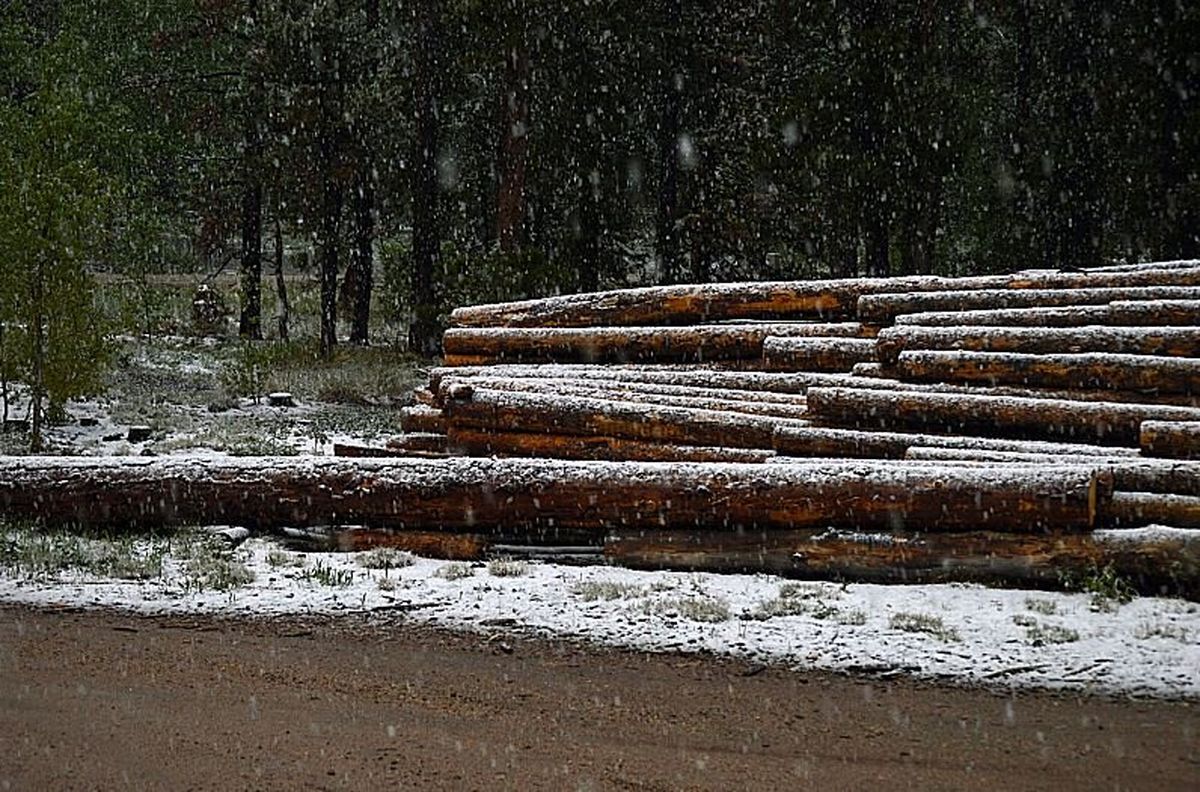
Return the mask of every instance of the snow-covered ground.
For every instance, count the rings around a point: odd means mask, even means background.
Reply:
[[[472,565],[405,557],[406,566],[381,571],[362,565],[380,553],[304,554],[283,551],[271,539],[251,538],[235,555],[254,575],[253,581],[228,590],[202,589],[183,558],[167,556],[160,575],[146,581],[121,581],[68,571],[38,579],[0,568],[0,602],[116,608],[150,614],[274,615],[398,611],[418,623],[499,635],[519,631],[653,651],[704,652],[793,667],[916,677],[966,683],[1200,699],[1200,604],[1171,599],[1139,598],[1123,604],[1078,594],[999,590],[967,585],[893,586],[788,582],[772,576],[641,572],[603,566],[572,566],[531,562]]]

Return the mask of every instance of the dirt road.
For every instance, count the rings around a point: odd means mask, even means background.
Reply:
[[[673,655],[649,656],[532,639],[462,635],[358,619],[233,622],[0,608],[0,789],[364,789],[405,787],[469,789],[1090,789],[1200,789],[1200,706],[1044,695],[1007,694],[750,667],[740,663]]]

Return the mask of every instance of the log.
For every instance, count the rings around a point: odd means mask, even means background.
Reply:
[[[371,458],[392,457],[400,455],[395,451],[386,447],[364,445],[352,443],[334,442],[332,448],[333,456],[349,458]]]
[[[615,528],[710,530],[791,529],[835,526],[850,528],[907,528],[934,531],[989,530],[1090,530],[1111,497],[1111,477],[1075,467],[988,471],[864,462],[848,465],[590,462],[461,458],[441,460],[396,460],[316,458],[100,458],[0,457],[0,515],[50,524],[81,524],[116,527],[218,523],[251,527],[342,525],[483,533],[577,529],[602,534]]]
[[[798,578],[887,583],[938,583],[961,582],[1060,590],[1066,580],[1087,578],[1101,569],[1110,569],[1143,594],[1200,599],[1200,531],[1099,531],[1093,534],[1061,533],[1034,535],[988,532],[925,534],[901,531],[871,534],[820,530],[705,534],[686,531],[615,531],[605,543],[604,554],[609,563],[635,568],[687,571],[770,573]]]
[[[447,450],[446,435],[441,433],[427,433],[413,432],[389,439],[386,444],[388,450],[399,453],[393,455],[410,455],[416,453],[445,454]]]
[[[1200,459],[1200,421],[1180,422],[1146,421],[1140,427],[1140,444],[1143,454],[1152,457],[1162,457],[1176,459]]]
[[[903,379],[919,382],[944,382],[977,383],[989,385],[1021,385],[1070,390],[1105,389],[1200,396],[1200,358],[1189,358],[1098,353],[1039,355],[993,352],[927,351],[904,351],[899,356],[895,369]]]
[[[803,394],[811,384],[846,384],[852,381],[845,375],[823,374],[816,373],[794,374],[751,371],[720,371],[692,366],[651,365],[611,366],[594,365],[528,364],[468,367],[441,367],[431,370],[429,387],[436,392],[442,390],[442,382],[448,378],[456,379],[477,376],[517,378],[554,379],[579,379],[649,383],[681,386],[760,391],[778,393]]]
[[[858,300],[857,319],[864,324],[889,325],[900,314],[989,309],[1024,308],[1106,304],[1114,301],[1165,300],[1200,300],[1200,288],[1192,286],[1137,286],[1131,287],[1020,289],[986,289],[957,291],[866,294]]]
[[[1045,354],[1103,353],[1182,357],[1200,357],[1200,327],[1117,327],[1087,326],[1074,328],[1018,327],[936,327],[906,326],[886,328],[879,333],[876,344],[880,363],[886,366],[895,366],[900,354],[906,351],[950,350]]]
[[[1096,471],[1107,473],[1112,476],[1114,489],[1119,492],[1146,492],[1200,497],[1200,464],[1189,462],[1173,462],[1135,458],[1106,458],[1081,457],[1069,460],[1061,460],[1057,465],[1077,465]],[[935,464],[981,470],[1005,468],[1024,468],[1041,465],[1045,462],[1020,459],[1011,454],[1008,459],[966,459],[971,451],[965,449],[960,458],[951,460],[954,448],[911,447],[904,461],[922,465]],[[776,456],[776,463],[786,463],[790,461],[788,457]],[[985,456],[990,452],[983,451],[980,455]]]
[[[801,408],[806,406],[806,398],[800,394],[726,388],[713,388],[608,379],[508,377],[480,375],[471,377],[457,378],[449,377],[441,379],[438,394],[438,404],[444,403],[445,395],[460,387],[541,392],[558,392],[562,389],[586,389],[613,394],[637,393],[646,396],[671,396],[718,400],[765,403]]]
[[[1104,507],[1103,518],[1105,524],[1123,527],[1134,527],[1150,525],[1168,525],[1179,528],[1200,528],[1200,497],[1172,494],[1133,492],[1120,492],[1113,495],[1111,501]]]
[[[744,319],[853,319],[860,296],[884,293],[938,291],[961,289],[1077,289],[1091,287],[1187,286],[1200,284],[1200,268],[1169,268],[1117,273],[1030,272],[1013,275],[958,278],[915,276],[892,278],[662,286],[569,295],[541,299],[458,308],[450,314],[452,327],[571,327],[688,324]]]
[[[832,372],[848,372],[856,363],[875,361],[875,340],[862,338],[792,338],[771,336],[763,343],[762,352],[764,367],[769,371]]]
[[[496,391],[537,393],[554,396],[567,396],[642,403],[663,406],[722,411],[798,419],[805,418],[806,408],[803,397],[789,396],[790,402],[757,400],[753,391],[723,391],[718,389],[680,388],[685,393],[663,393],[609,383],[595,383],[584,380],[568,381],[537,380],[527,379],[505,380],[478,378],[469,381],[443,380],[444,401],[454,395],[461,399],[477,388]],[[742,394],[741,398],[734,398],[734,394]]]
[[[493,537],[474,534],[358,527],[354,528],[313,531],[287,531],[280,538],[281,543],[289,549],[307,552],[356,552],[385,547],[406,551],[428,558],[463,561],[483,560],[493,542]]]
[[[895,316],[895,326],[1006,326],[1073,327],[1093,325],[1114,326],[1200,326],[1200,300],[1148,300],[1144,301],[1117,301],[1102,305],[1077,305],[1061,307],[994,309],[928,312]]]
[[[1125,461],[1129,459],[1129,455],[1105,456],[1082,455],[1073,459],[1069,454],[971,448],[942,447],[929,445],[912,445],[904,453],[904,459],[932,462],[959,461],[1023,463],[1038,464],[1062,464],[1067,461],[1077,461],[1081,464],[1099,464]],[[1113,449],[1127,452],[1131,449]]]
[[[1200,266],[1200,259],[1187,259],[1183,260],[1174,260],[1150,262],[1138,262],[1107,265],[1085,268],[1084,273],[1109,273],[1132,272],[1151,270],[1192,269]]]
[[[721,411],[671,407],[623,401],[477,389],[455,399],[453,393],[446,403],[445,412],[452,427],[491,430],[624,438],[670,444],[771,449],[774,429],[782,425],[804,425],[802,421]]]
[[[407,433],[444,434],[446,430],[445,418],[441,409],[419,404],[400,409],[400,424],[403,431]]]
[[[895,459],[906,458],[910,450],[917,447],[936,447],[948,450],[947,459],[971,458],[953,455],[960,451],[1035,454],[1041,456],[1056,455],[1061,458],[1076,457],[1094,458],[1120,456],[1136,457],[1138,450],[1094,445],[1013,440],[962,436],[869,431],[814,426],[810,427],[781,427],[775,431],[774,446],[777,453],[795,457],[833,457]]]
[[[416,404],[428,406],[436,406],[436,395],[429,388],[423,387],[413,389],[413,396]]]
[[[450,328],[443,336],[445,364],[449,366],[500,363],[556,362],[561,363],[693,363],[736,360],[757,360],[761,358],[764,339],[773,336],[819,337],[823,328],[837,327],[838,336],[857,335],[862,331],[858,322],[842,325],[787,323],[747,323],[680,327]]]
[[[760,463],[770,461],[776,453],[763,449],[708,447],[666,444],[621,438],[520,432],[488,431],[450,427],[449,446],[454,453],[473,456],[526,457],[578,460],[723,462]]]
[[[1035,440],[1058,439],[1070,442],[1120,446],[1137,445],[1141,422],[1147,420],[1200,420],[1200,409],[1187,407],[1130,404],[1110,402],[1086,402],[1001,396],[840,388],[811,388],[808,392],[809,417],[812,421],[854,428],[900,431],[910,430]]]

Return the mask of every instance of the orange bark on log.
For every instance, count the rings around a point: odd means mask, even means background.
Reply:
[[[400,412],[400,425],[404,432],[411,433],[444,434],[446,430],[445,418],[441,409],[424,405],[415,405],[408,407],[402,408]]]
[[[777,428],[775,435],[775,450],[781,455],[800,457],[834,457],[896,459],[905,458],[910,450],[917,447],[935,447],[947,449],[948,459],[967,458],[953,455],[960,451],[991,453],[997,452],[1082,457],[1137,456],[1137,450],[1092,445],[999,439],[968,436],[921,434],[820,427]]]
[[[764,367],[770,371],[831,372],[849,372],[856,363],[875,361],[875,341],[871,339],[855,338],[796,338],[770,337],[763,343],[762,352]]]
[[[1141,449],[1146,456],[1179,459],[1200,459],[1200,421],[1179,422],[1146,421],[1141,425],[1140,438]]]
[[[1071,328],[1021,327],[941,327],[898,326],[881,330],[876,342],[879,360],[883,365],[894,366],[903,351],[950,350],[1039,354],[1106,353],[1184,357],[1200,357],[1200,327],[1130,327],[1114,328],[1091,326]]]
[[[450,427],[449,446],[454,452],[472,456],[533,457],[576,460],[725,462],[760,463],[769,461],[775,456],[774,452],[762,449],[731,448],[675,445],[635,440],[625,438],[479,430]]]
[[[1180,528],[1200,528],[1200,497],[1172,494],[1133,492],[1120,492],[1114,494],[1102,512],[1101,518],[1105,524],[1123,527],[1130,527],[1150,525],[1164,525]]]
[[[1138,442],[1140,426],[1144,420],[1200,420],[1200,409],[1185,407],[1099,402],[1084,402],[999,396],[839,388],[813,388],[808,391],[809,416],[813,421],[861,429],[912,430],[1037,440],[1053,439],[1079,443],[1132,446]]]
[[[1116,301],[1101,305],[1077,305],[1054,307],[932,312],[898,315],[895,319],[896,326],[1005,326],[1072,327],[1095,325],[1110,327],[1117,326],[1200,326],[1200,300],[1149,300],[1145,301]]]
[[[1200,395],[1200,358],[1164,357],[1145,355],[1119,355],[1103,353],[1032,355],[1002,352],[906,351],[899,355],[896,370],[902,379],[919,382],[939,382],[978,383],[988,385],[1018,385],[1068,390],[1104,389],[1185,395]]]

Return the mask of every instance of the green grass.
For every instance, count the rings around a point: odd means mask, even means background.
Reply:
[[[646,588],[635,584],[610,581],[580,581],[573,585],[571,590],[573,594],[585,602],[601,600],[610,601],[620,599],[627,599],[640,597],[646,595]]]
[[[892,629],[908,632],[927,634],[946,642],[959,642],[960,637],[956,630],[945,625],[941,617],[928,614],[904,612],[898,612],[891,616],[889,624]]]
[[[300,579],[327,587],[346,587],[352,584],[354,579],[354,570],[334,568],[319,559],[314,564],[302,571],[299,576]]]
[[[415,558],[411,553],[388,547],[380,547],[367,551],[358,557],[357,563],[367,569],[388,571],[413,565]]]
[[[162,577],[165,559],[170,549],[169,539],[162,536],[110,536],[41,529],[27,525],[5,525],[0,532],[0,567],[15,577],[35,579],[52,579],[71,572],[106,578],[141,580]]]
[[[728,602],[721,598],[704,595],[665,598],[644,602],[640,610],[647,615],[675,616],[692,621],[710,623],[717,623],[728,621],[732,616]]]
[[[449,581],[460,580],[474,576],[474,568],[471,563],[461,562],[451,562],[440,567],[434,572],[435,576]]]
[[[489,574],[496,577],[518,577],[527,574],[528,570],[528,563],[522,560],[517,560],[506,556],[489,560],[487,568]]]

